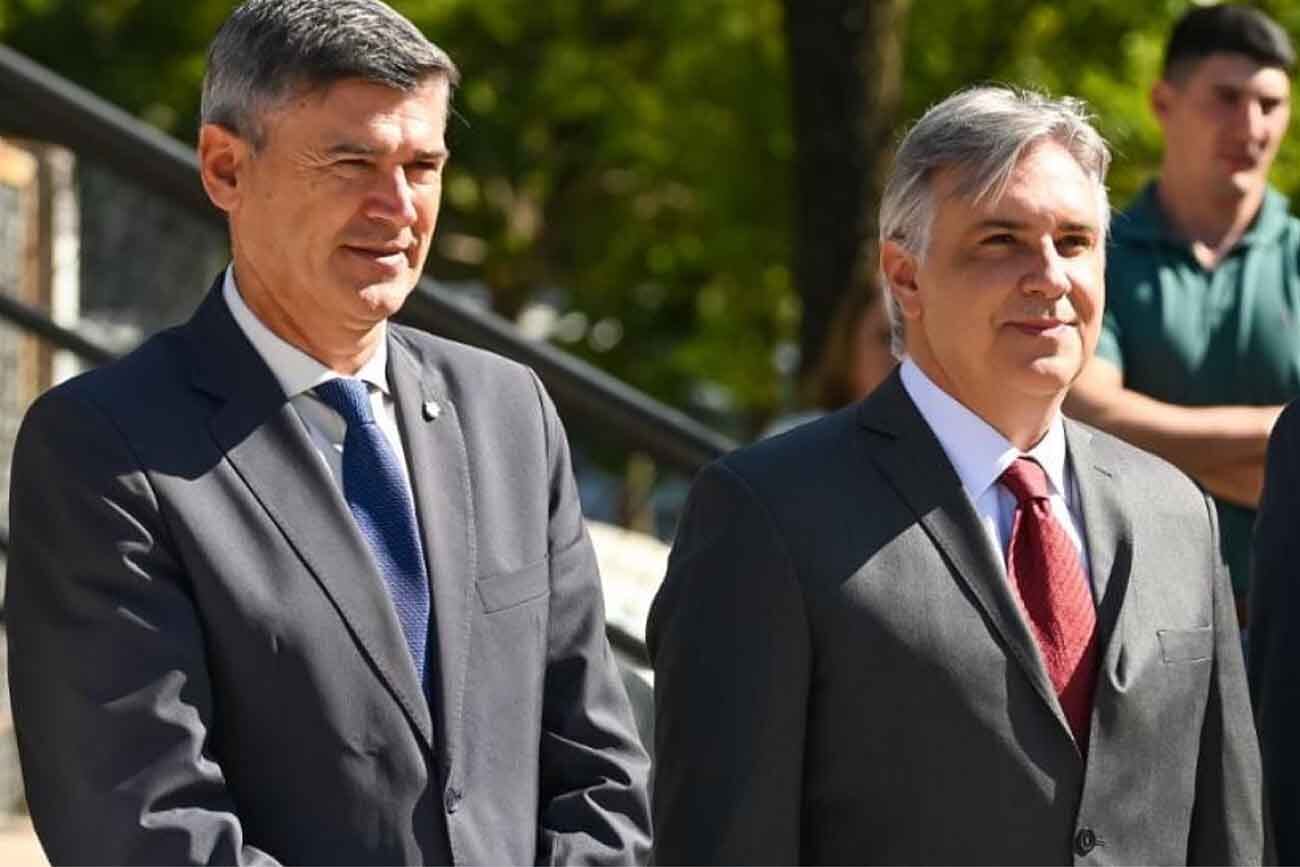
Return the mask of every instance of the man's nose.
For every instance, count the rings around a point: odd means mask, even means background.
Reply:
[[[1057,249],[1054,239],[1048,238],[1043,241],[1033,259],[1029,270],[1022,280],[1024,291],[1041,295],[1053,299],[1069,293],[1071,287],[1065,260]]]
[[[388,172],[379,173],[374,189],[369,193],[367,215],[402,227],[414,224],[418,217],[414,192],[406,177],[404,168],[399,166]]]
[[[1268,131],[1264,109],[1258,99],[1244,99],[1238,111],[1241,132],[1253,142],[1266,137]]]

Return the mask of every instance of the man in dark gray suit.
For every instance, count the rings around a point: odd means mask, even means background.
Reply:
[[[572,478],[564,431],[534,374],[501,358],[387,323],[418,280],[435,226],[446,154],[444,131],[455,67],[409,23],[377,0],[249,0],[223,25],[210,50],[199,151],[204,188],[229,219],[234,261],[189,322],[153,338],[124,360],[52,390],[29,410],[14,456],[8,594],[13,702],[24,777],[36,832],[55,863],[633,863],[649,849],[645,758],[604,633],[600,584]]]
[[[1165,462],[1060,416],[1064,394],[1096,346],[1103,301],[1107,149],[1078,103],[998,88],[978,88],[955,95],[929,111],[902,142],[881,208],[882,269],[903,352],[901,369],[859,405],[737,452],[706,468],[696,480],[647,629],[656,676],[655,858],[662,863],[1258,863],[1262,856],[1260,769],[1230,591],[1218,550],[1214,508],[1187,478]]]
[[[1270,815],[1279,864],[1300,864],[1300,531],[1300,401],[1289,403],[1273,429],[1268,449],[1266,475],[1252,546],[1250,597],[1249,675],[1265,766]]]

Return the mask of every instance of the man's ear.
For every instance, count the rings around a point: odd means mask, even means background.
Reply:
[[[1160,79],[1153,86],[1150,92],[1149,99],[1151,110],[1162,126],[1164,125],[1169,111],[1171,102],[1174,95],[1174,86],[1164,79]]]
[[[251,149],[247,142],[235,133],[220,125],[208,123],[201,126],[197,150],[201,181],[210,199],[218,209],[229,213],[237,206],[241,192],[240,181],[246,164],[251,154]]]
[[[916,281],[918,266],[918,258],[897,242],[892,240],[884,242],[881,249],[881,262],[882,272],[887,282],[886,291],[892,293],[899,310],[906,319],[919,319],[921,307],[920,293]]]

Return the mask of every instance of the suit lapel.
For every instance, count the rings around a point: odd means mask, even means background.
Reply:
[[[860,406],[859,421],[869,430],[890,440],[872,449],[875,462],[913,512],[977,604],[1033,686],[1068,735],[1069,729],[1032,635],[1005,576],[1005,567],[999,552],[992,547],[975,510],[944,450],[907,394],[897,371]]]
[[[1120,467],[1106,465],[1094,448],[1092,432],[1067,418],[1065,425],[1067,445],[1082,508],[1090,574],[1098,609],[1097,629],[1099,654],[1104,669],[1112,670],[1116,664],[1121,642],[1116,639],[1118,618],[1128,588],[1133,556],[1133,537],[1131,523],[1123,506]]]
[[[355,642],[424,740],[432,743],[431,715],[385,585],[329,470],[320,459],[296,411],[288,403],[277,381],[235,322],[221,296],[218,283],[190,323],[195,386],[224,401],[210,421],[210,430],[227,458],[336,607]],[[214,346],[224,348],[217,358],[212,355]]]
[[[440,691],[436,701],[443,763],[452,768],[460,767],[455,755],[460,743],[464,685],[472,620],[470,613],[476,574],[473,515],[467,453],[457,408],[448,396],[448,390],[434,367],[422,364],[411,349],[390,330],[389,374],[408,458],[417,515],[430,580],[437,651],[435,663]]]

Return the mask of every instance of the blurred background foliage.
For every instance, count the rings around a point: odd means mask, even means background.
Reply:
[[[429,270],[436,278],[477,291],[498,311],[633,384],[743,438],[792,401],[801,302],[791,275],[794,132],[782,0],[396,0],[392,3],[453,55],[463,71],[442,220]],[[910,4],[903,35],[901,123],[959,86],[990,80],[1080,95],[1090,102],[1118,154],[1111,180],[1113,202],[1122,206],[1159,162],[1159,138],[1146,101],[1169,25],[1189,4],[1185,0],[926,0]],[[234,4],[229,0],[0,0],[0,40],[180,138],[193,141],[205,45]],[[1300,153],[1290,140],[1279,158],[1274,181],[1288,195],[1300,189]],[[1300,3],[1260,2],[1294,35],[1300,32]],[[793,14],[822,14],[854,5],[840,2],[789,6]]]

